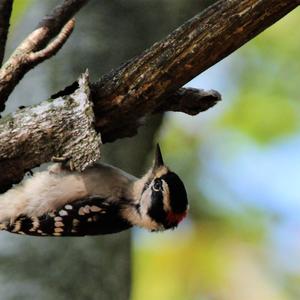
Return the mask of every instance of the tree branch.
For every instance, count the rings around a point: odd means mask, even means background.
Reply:
[[[71,34],[75,24],[71,17],[89,0],[64,0],[64,2],[53,9],[52,13],[44,17],[37,27],[17,48],[0,70],[0,111],[3,111],[5,107],[5,102],[15,87],[27,72],[33,68],[38,64],[56,54],[57,52],[63,45]],[[52,43],[48,43],[53,39]]]
[[[300,0],[221,0],[201,14],[188,21],[161,42],[153,45],[150,49],[104,77],[94,84],[90,84],[91,92],[91,99],[94,103],[95,124],[105,143],[126,136],[134,135],[140,123],[140,119],[149,114],[170,110],[182,111],[193,114],[206,109],[215,103],[220,99],[220,95],[214,91],[199,91],[188,89],[180,89],[182,85],[235,50],[282,17],[298,5]],[[45,139],[36,140],[33,131],[44,127],[36,118],[27,130],[26,139],[23,134],[16,135],[14,143],[18,148],[23,149],[23,144],[26,140],[26,145],[38,145],[42,152],[48,150],[46,155],[35,154],[30,151],[30,147],[24,148],[23,153],[6,150],[7,143],[12,139],[3,137],[13,128],[17,132],[23,129],[22,118],[26,121],[32,107],[20,119],[16,119],[17,113],[1,121],[0,154],[0,165],[1,171],[0,186],[7,185],[23,176],[24,170],[32,168],[41,163],[49,160],[52,155],[56,155],[57,149],[53,143],[55,139],[52,135]],[[73,84],[60,93],[63,95],[71,93],[77,88],[79,84]],[[69,115],[62,114],[61,124],[68,124]],[[67,130],[63,126],[58,130]]]
[[[214,106],[217,102],[221,100],[221,95],[217,91],[213,90],[206,91],[201,89],[201,90],[193,88],[181,88],[166,99],[158,104],[160,105],[155,109],[154,113],[156,113],[168,111],[181,112],[185,113],[189,115],[196,115],[201,112],[205,111]]]
[[[101,139],[94,129],[94,117],[92,105],[89,98],[88,74],[83,74],[79,80],[79,87],[70,95],[42,102],[40,105],[17,110],[13,115],[9,115],[0,120],[0,169],[6,172],[0,172],[0,182],[1,189],[9,187],[13,183],[21,180],[25,171],[30,169],[34,166],[50,160],[55,156],[58,159],[68,162],[72,169],[80,171],[100,158],[100,149]]]
[[[62,28],[89,0],[64,0],[62,4],[56,6],[50,14],[46,15],[38,25],[37,28],[47,28],[47,30],[43,36],[38,42],[34,51],[40,50],[45,47],[50,40],[57,35],[58,35]]]
[[[13,1],[14,0],[1,0],[0,3],[0,67],[1,67],[3,60],[5,52],[6,43],[9,27],[9,23],[12,9]]]
[[[30,63],[32,66],[37,64],[54,55],[59,51],[73,31],[75,24],[75,20],[71,18],[64,26],[58,34],[56,38],[51,42],[43,49],[36,52],[32,52],[27,55],[27,63]]]
[[[129,124],[156,110],[161,100],[167,97],[193,78],[219,61],[237,49],[299,5],[300,0],[220,0],[198,15],[188,21],[159,43],[155,43],[151,48],[122,66],[118,69],[103,77],[97,83],[92,85],[92,96],[95,104],[96,126],[102,135],[103,143],[123,137],[120,124]]]

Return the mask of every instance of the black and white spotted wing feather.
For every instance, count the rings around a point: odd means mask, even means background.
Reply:
[[[121,217],[121,209],[120,202],[117,203],[111,202],[97,196],[92,196],[67,204],[53,212],[48,213],[38,217],[19,216],[12,224],[8,223],[0,223],[0,229],[19,234],[23,234],[35,236],[74,236],[97,235],[115,233],[125,230],[131,227],[132,225]]]

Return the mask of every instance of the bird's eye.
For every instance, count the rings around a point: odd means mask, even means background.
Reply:
[[[153,185],[153,190],[156,191],[160,191],[162,188],[162,184],[160,180],[155,180],[154,184]]]

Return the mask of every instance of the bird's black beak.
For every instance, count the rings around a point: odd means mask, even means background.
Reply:
[[[160,148],[159,144],[157,144],[155,157],[153,169],[155,170],[155,169],[159,168],[159,167],[164,165],[164,164]]]

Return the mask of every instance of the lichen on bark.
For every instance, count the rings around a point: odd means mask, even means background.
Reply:
[[[93,111],[93,104],[90,100],[90,92],[87,72],[80,76],[78,81],[79,86],[72,94],[52,99],[47,100],[38,105],[20,109],[0,120],[0,138],[2,142],[0,144],[0,168],[10,166],[11,177],[5,174],[6,181],[0,174],[0,183],[8,184],[11,181],[16,182],[20,181],[20,170],[26,170],[51,160],[53,156],[58,157],[66,157],[75,170],[80,171],[84,170],[87,166],[92,164],[100,158],[100,151],[101,139],[100,134],[96,132],[94,128],[95,118]]]

